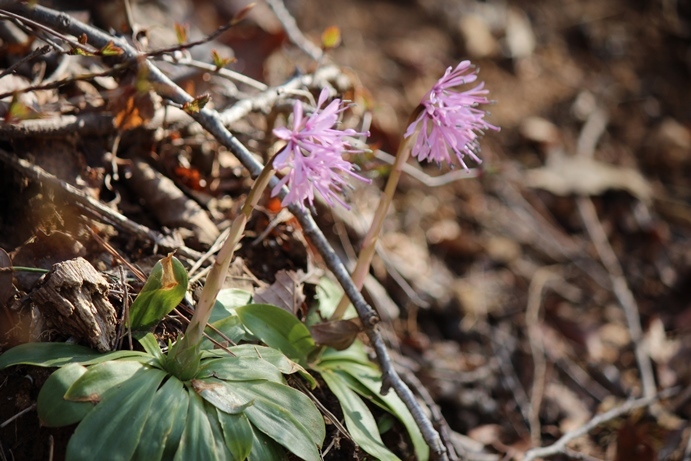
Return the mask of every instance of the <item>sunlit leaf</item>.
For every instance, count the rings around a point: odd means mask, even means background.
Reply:
[[[395,392],[390,392],[382,396],[380,392],[382,386],[381,373],[373,363],[367,365],[349,360],[331,360],[319,365],[325,369],[333,370],[352,390],[398,418],[406,428],[416,451],[417,459],[422,460],[429,460],[429,447],[424,440],[418,426],[407,407]]]
[[[207,93],[197,97],[192,100],[187,102],[182,105],[182,109],[189,114],[193,113],[197,113],[206,106],[207,103],[211,100],[211,96]]]
[[[220,410],[230,414],[236,414],[240,413],[253,404],[253,399],[242,396],[235,392],[236,388],[241,387],[231,385],[219,379],[213,378],[208,378],[204,379],[193,379],[191,382],[193,389],[205,400]]]
[[[207,360],[203,362],[199,372],[196,377],[201,378],[216,377],[223,380],[235,381],[258,380],[267,380],[277,382],[283,382],[282,374],[274,365],[258,357],[230,357]]]
[[[143,427],[149,415],[149,409],[154,398],[156,390],[166,374],[159,369],[149,369],[135,375],[104,393],[102,400],[81,422],[68,443],[66,458],[72,461],[112,460],[119,459],[127,460],[131,458],[139,442]]]
[[[73,383],[87,371],[87,367],[74,363],[72,363],[54,372],[46,381],[40,391],[37,400],[37,413],[42,426],[51,427],[60,427],[76,423],[80,421],[94,408],[93,404],[85,402],[73,402],[64,399],[64,395]]]
[[[260,304],[252,304],[235,309],[246,327],[266,344],[280,350],[288,357],[301,363],[305,363],[310,353],[315,348],[315,344],[306,326],[293,315],[275,306]]]
[[[113,41],[109,41],[99,52],[98,54],[102,56],[118,56],[124,53],[123,49],[115,45]]]
[[[288,386],[268,381],[259,381],[255,382],[245,382],[246,385],[237,385],[233,392],[253,401],[253,405],[249,406],[244,412],[253,425],[280,444],[302,459],[320,461],[320,456],[317,448],[322,445],[325,435],[325,430],[323,418],[310,399],[300,392]]]
[[[399,460],[399,458],[385,446],[379,434],[377,424],[373,416],[358,394],[350,388],[346,382],[336,373],[330,370],[325,370],[320,374],[330,389],[337,398],[342,408],[347,428],[354,441],[365,451],[379,460],[388,461]]]
[[[103,354],[84,346],[66,343],[25,343],[9,350],[0,355],[0,369],[19,364],[47,367],[60,367],[72,363],[79,363],[83,365],[89,365],[111,360],[127,358],[135,358],[150,359],[149,355],[139,351],[119,351]]]
[[[323,49],[328,50],[336,47],[340,44],[341,40],[341,36],[340,29],[336,26],[330,26],[324,30],[321,36],[321,40]]]
[[[217,50],[213,49],[211,53],[213,63],[218,69],[223,68],[229,64],[235,62],[237,59],[230,57],[224,57],[220,56]]]
[[[144,335],[140,333],[132,336],[137,336],[138,341],[147,353],[156,358],[161,362],[164,360],[164,356],[156,338],[152,333],[149,332]]]
[[[332,316],[343,294],[342,288],[328,277],[322,277],[318,282],[316,297],[317,305],[310,310],[305,323],[308,325],[319,323]],[[351,304],[347,309],[344,315],[345,319],[357,318],[357,313]]]
[[[178,44],[182,45],[188,41],[188,30],[189,26],[185,24],[184,25],[176,22],[175,21],[174,26],[177,42]]]
[[[108,361],[90,367],[69,389],[65,394],[66,399],[74,401],[91,402],[96,403],[100,401],[105,393],[112,388],[121,384],[130,379],[137,374],[151,369],[138,362],[130,361]]]
[[[34,110],[25,104],[19,97],[19,93],[14,93],[13,97],[4,119],[4,123],[17,123],[26,120],[30,120],[42,118],[42,114]]]
[[[177,306],[185,295],[188,285],[188,275],[182,263],[171,254],[156,263],[146,283],[130,308],[130,325],[132,329],[143,329],[154,325]]]

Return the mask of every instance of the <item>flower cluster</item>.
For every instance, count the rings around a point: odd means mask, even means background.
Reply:
[[[463,157],[468,156],[478,163],[482,160],[476,155],[479,148],[478,140],[484,130],[491,129],[496,130],[500,129],[484,121],[485,112],[476,106],[490,103],[486,97],[487,91],[482,83],[466,91],[456,91],[457,87],[473,82],[477,79],[477,73],[469,61],[463,61],[452,70],[450,66],[443,76],[424,97],[421,104],[419,117],[407,128],[404,136],[407,138],[419,132],[412,149],[412,154],[420,161],[426,160],[440,163],[452,163],[449,152],[453,151],[463,168],[468,169]]]
[[[288,185],[289,191],[282,201],[283,206],[296,203],[304,207],[305,199],[313,206],[315,190],[332,207],[335,202],[347,207],[340,196],[343,186],[347,184],[348,176],[367,182],[368,180],[354,173],[355,166],[341,156],[345,153],[362,153],[350,144],[349,139],[356,136],[369,136],[369,133],[361,133],[351,129],[340,130],[332,128],[337,124],[340,114],[347,108],[340,99],[335,99],[322,110],[329,93],[327,89],[323,89],[319,97],[316,109],[312,114],[304,116],[302,102],[297,101],[294,106],[292,128],[280,127],[272,131],[277,137],[287,142],[286,146],[278,153],[274,160],[275,170],[289,169],[287,173],[272,190],[272,196],[277,196],[283,185]]]

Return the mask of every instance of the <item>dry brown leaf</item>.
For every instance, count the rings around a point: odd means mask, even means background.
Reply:
[[[275,281],[271,286],[258,290],[253,297],[254,303],[270,304],[281,308],[293,314],[297,314],[297,312],[305,301],[305,296],[303,292],[303,284],[298,281],[298,274],[293,271],[280,270],[275,277]]]
[[[357,337],[357,335],[363,330],[358,320],[337,320],[339,321],[328,322],[316,324],[309,327],[312,336],[317,344],[331,347],[337,350],[343,350],[349,347]]]
[[[529,170],[524,174],[524,182],[529,187],[543,189],[560,196],[566,196],[574,194],[590,196],[600,195],[608,190],[624,190],[646,203],[650,201],[652,196],[652,188],[645,178],[636,170],[630,168],[614,166],[588,157],[578,156],[569,156],[559,153],[553,153],[549,158],[546,167]]]

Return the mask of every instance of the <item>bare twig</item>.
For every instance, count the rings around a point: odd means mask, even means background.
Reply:
[[[35,403],[22,410],[5,421],[1,424],[0,423],[0,428],[4,428],[12,422],[20,417],[36,408],[36,404]]]
[[[73,48],[80,49],[85,52],[90,54],[95,53],[98,51],[92,47],[85,45],[83,45],[77,41],[62,34],[51,28],[30,19],[25,16],[17,15],[9,11],[1,10],[0,15],[7,18],[11,18],[22,23],[31,28],[40,30],[48,34],[56,37],[71,45]]]
[[[629,401],[604,413],[597,415],[580,427],[563,435],[558,441],[547,447],[537,448],[529,450],[522,461],[531,461],[537,458],[542,458],[552,456],[563,452],[567,444],[573,440],[585,435],[593,429],[604,423],[611,421],[632,411],[637,409],[646,407],[662,399],[670,397],[678,392],[679,388],[671,388],[651,397],[646,397]]]
[[[310,214],[298,205],[293,205],[289,209],[296,217],[302,226],[304,233],[318,251],[356,308],[378,360],[383,376],[382,394],[393,388],[410,411],[432,453],[440,460],[448,460],[447,453],[438,433],[410,390],[394,370],[387,350],[377,326],[378,318],[353,282],[347,270]],[[139,54],[134,48],[124,41],[113,37],[95,28],[78,21],[66,14],[36,5],[32,7],[9,0],[0,0],[0,7],[11,9],[36,21],[78,36],[86,33],[91,43],[104,46],[112,40],[124,52],[118,58],[125,60],[136,58]],[[218,112],[204,108],[199,113],[189,114],[223,145],[229,149],[250,172],[253,176],[258,176],[264,166],[226,129]],[[154,85],[159,95],[178,104],[190,102],[193,98],[169,79],[151,61],[145,60],[150,80],[160,85]],[[277,184],[278,179],[274,178],[271,183],[272,187]],[[287,192],[285,187],[279,196],[284,197]]]
[[[642,327],[637,303],[628,285],[621,265],[609,242],[607,235],[597,215],[594,205],[589,197],[581,196],[576,199],[579,212],[600,259],[609,275],[613,291],[624,312],[641,377],[643,396],[650,398],[655,395],[656,387],[652,364],[644,342]],[[579,138],[577,155],[591,157],[594,153],[599,138],[605,131],[608,119],[607,113],[600,108],[592,112],[583,127]]]
[[[37,57],[48,53],[52,48],[48,45],[41,47],[36,49],[13,64],[6,69],[0,74],[0,78],[13,72],[16,68],[29,61]]]
[[[540,268],[535,272],[529,286],[526,316],[526,324],[528,331],[534,367],[533,379],[530,402],[530,414],[529,421],[532,445],[537,446],[541,445],[541,430],[539,414],[545,389],[547,369],[544,346],[540,329],[540,309],[543,290],[550,280],[557,277],[550,268]]]
[[[239,82],[261,91],[267,90],[268,86],[265,84],[242,74],[225,68],[220,68],[212,64],[189,58],[174,59],[174,58],[167,56],[163,56],[165,61],[207,71],[216,74],[229,80]]]
[[[597,216],[595,208],[590,198],[586,197],[579,197],[576,199],[579,212],[599,256],[609,275],[614,293],[624,312],[632,344],[634,345],[635,354],[641,376],[642,390],[645,397],[655,396],[656,388],[652,364],[644,342],[643,333],[637,304],[629,288],[619,261],[610,244],[605,231]]]
[[[326,66],[318,69],[314,74],[308,75],[297,75],[285,83],[279,86],[267,89],[261,93],[249,98],[241,100],[228,109],[222,112],[220,116],[222,121],[225,126],[229,126],[254,111],[261,110],[271,107],[284,95],[299,88],[312,86],[335,78],[341,75],[341,71],[335,66]]]
[[[88,113],[77,115],[65,115],[53,118],[30,120],[25,120],[15,124],[4,124],[0,125],[0,139],[18,139],[37,136],[42,137],[59,136],[65,134],[96,135],[96,136],[108,134],[114,132],[115,128],[112,116],[108,114]]]
[[[282,0],[266,0],[267,4],[270,6],[277,18],[281,23],[285,31],[289,38],[295,45],[312,59],[318,61],[323,57],[323,51],[308,39],[304,35],[298,27],[295,20],[285,6]]]

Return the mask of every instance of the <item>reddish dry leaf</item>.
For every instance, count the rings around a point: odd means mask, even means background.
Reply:
[[[129,130],[137,128],[145,124],[153,118],[155,111],[155,105],[153,93],[149,92],[138,92],[132,87],[128,87],[123,94],[110,100],[110,110],[115,113],[115,126],[120,130]]]

